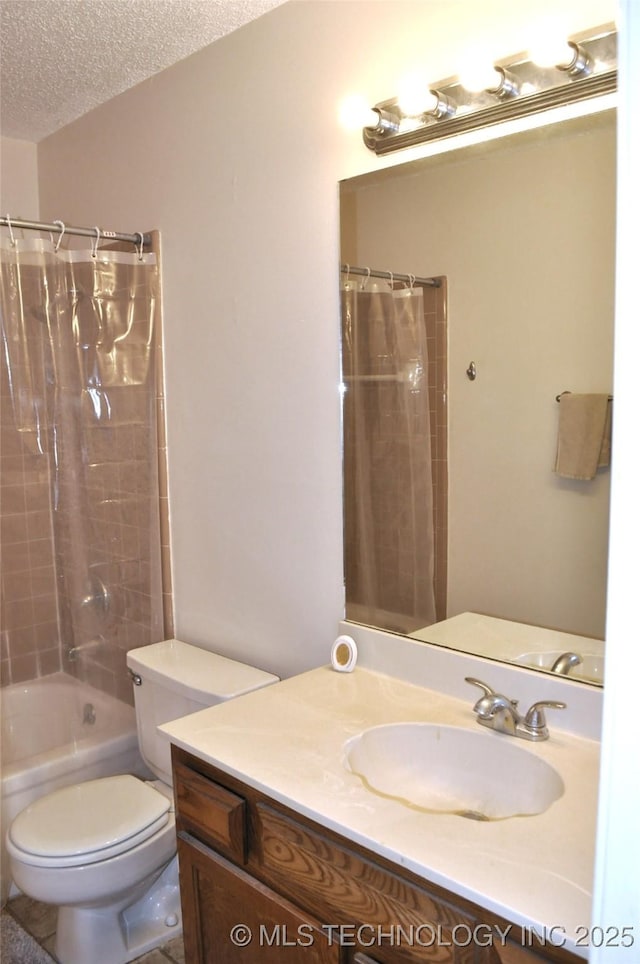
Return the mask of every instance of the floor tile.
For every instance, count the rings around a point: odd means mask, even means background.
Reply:
[[[57,920],[57,908],[52,905],[42,903],[24,895],[19,895],[8,902],[7,909],[18,921],[23,927],[40,942],[55,933]]]
[[[163,946],[162,951],[176,964],[185,964],[185,959],[184,944],[182,936],[173,939]]]

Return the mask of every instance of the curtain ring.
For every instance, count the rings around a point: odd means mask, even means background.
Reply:
[[[6,216],[7,226],[9,230],[11,246],[15,247],[17,243],[14,235],[10,217],[8,213]]]
[[[59,220],[54,220],[53,224],[60,226],[60,231],[59,236],[54,248],[55,253],[57,253],[63,238],[64,234],[66,230],[66,226],[63,221]]]
[[[139,240],[135,245],[138,252],[138,260],[143,262],[143,251],[144,237],[142,232],[136,232],[137,236],[138,236]]]
[[[97,259],[97,253],[98,247],[100,240],[101,235],[101,231],[99,227],[95,225],[94,229],[96,232],[96,237],[92,243],[92,247],[91,256],[93,259]]]
[[[390,285],[393,290],[394,280],[394,276],[392,271],[390,271],[388,272],[390,279]]]
[[[416,277],[414,274],[409,273],[409,287],[412,291],[415,283]]]
[[[362,282],[361,286],[361,290],[365,289],[367,284],[369,283],[371,275],[371,270],[368,266],[365,271],[367,272],[365,281]]]

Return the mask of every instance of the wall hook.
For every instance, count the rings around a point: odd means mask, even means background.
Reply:
[[[466,371],[466,375],[470,381],[474,381],[477,376],[477,372],[475,362],[471,361]]]

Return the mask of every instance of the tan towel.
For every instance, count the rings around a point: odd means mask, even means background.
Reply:
[[[555,472],[562,477],[581,480],[590,480],[594,478],[599,467],[609,465],[611,452],[611,400],[607,394],[577,394],[567,392],[560,396],[560,408],[557,451],[555,467]]]

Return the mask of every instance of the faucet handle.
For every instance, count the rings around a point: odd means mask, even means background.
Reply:
[[[480,680],[476,678],[470,677],[465,677],[465,681],[482,689],[486,697],[495,695],[495,691],[487,684]]]
[[[566,703],[558,701],[546,700],[536,702],[531,706],[526,715],[524,721],[525,728],[535,734],[541,736],[546,733],[548,733],[547,728],[544,707],[556,709],[562,709],[566,708]]]

